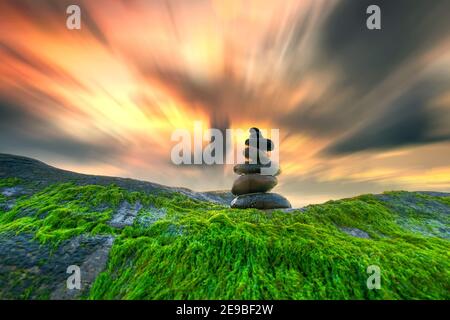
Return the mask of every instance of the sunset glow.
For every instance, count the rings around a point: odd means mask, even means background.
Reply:
[[[278,1],[177,1],[127,1],[3,0],[0,4],[0,152],[29,156],[62,168],[84,173],[129,177],[202,191],[230,189],[235,176],[230,166],[175,166],[170,158],[172,132],[179,128],[193,129],[194,121],[201,121],[205,128],[231,129],[256,127],[280,129],[280,161],[283,172],[276,190],[286,196],[296,206],[365,193],[380,192],[391,189],[450,191],[450,62],[449,3],[439,2],[420,12],[423,24],[411,26],[407,14],[415,18],[415,8],[398,19],[395,4],[388,4],[394,13],[386,19],[386,29],[374,35],[358,26],[358,21],[364,21],[364,4],[334,0],[284,1],[281,7]],[[82,30],[67,30],[65,22],[67,5],[78,3],[82,10]],[[360,12],[363,20],[348,18]]]

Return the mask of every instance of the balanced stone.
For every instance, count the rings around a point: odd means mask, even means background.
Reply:
[[[280,172],[279,163],[271,162],[269,151],[274,150],[275,146],[273,142],[269,139],[265,139],[258,128],[250,128],[250,137],[245,141],[246,147],[243,153],[246,159],[245,164],[238,164],[234,166],[234,172],[241,176],[234,182],[231,192],[238,197],[232,199],[231,207],[244,209],[247,208],[266,209],[291,208],[289,201],[281,195],[274,193],[266,193],[277,185],[278,181],[276,177]]]
[[[271,164],[272,163],[264,164],[253,164],[247,163],[249,164],[239,164],[235,165],[233,169],[235,173],[240,175],[251,174],[261,174],[261,169],[263,168],[267,168],[271,166],[274,168],[275,174],[272,175],[276,176],[281,173],[281,169],[279,168],[278,164],[275,163]]]
[[[274,193],[251,193],[237,196],[231,203],[231,208],[239,208],[244,209],[244,208],[267,209],[291,208],[289,201],[281,195]]]
[[[243,175],[238,178],[234,183],[231,192],[235,195],[240,195],[244,194],[262,192],[266,192],[270,190],[277,185],[278,182],[276,177],[268,175],[252,174],[246,174],[248,175]]]
[[[266,164],[270,163],[270,159],[267,155],[266,153],[251,146],[245,148],[243,153],[245,158],[251,161],[250,163],[261,164]]]
[[[269,139],[265,139],[262,135],[262,134],[258,128],[251,128],[250,131],[250,138],[245,141],[245,145],[250,146],[252,146],[264,151],[272,151],[274,148],[274,143]]]
[[[245,144],[247,146],[252,146],[264,151],[270,151],[274,150],[274,143],[271,141],[273,140],[262,138],[248,138],[250,139],[246,139]]]
[[[254,138],[258,139],[258,138],[262,137],[262,135],[259,129],[254,127],[249,130],[250,134],[250,138]]]

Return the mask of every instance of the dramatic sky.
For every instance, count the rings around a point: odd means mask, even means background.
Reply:
[[[275,191],[288,197],[296,206],[365,193],[396,189],[450,191],[450,0],[369,0],[305,0],[289,1],[247,0],[160,0],[85,1],[69,0],[1,0],[0,8],[0,152],[31,156],[58,167],[85,173],[130,177],[199,190],[230,189],[235,176],[230,166],[175,166],[170,159],[172,131],[181,128],[192,130],[194,121],[202,121],[205,127],[246,129],[253,126],[280,129],[280,159],[283,172]],[[366,27],[366,9],[371,3],[381,6],[382,30],[369,31]],[[66,9],[69,4],[78,4],[82,11],[82,30],[66,29]]]

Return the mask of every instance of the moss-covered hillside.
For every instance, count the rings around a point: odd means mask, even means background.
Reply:
[[[223,204],[191,198],[187,195],[165,190],[133,191],[116,185],[84,184],[73,182],[42,183],[21,178],[3,177],[0,182],[0,299],[334,299],[450,299],[450,215],[450,198],[448,194],[428,193],[390,192],[380,195],[366,195],[287,211],[232,210]],[[66,290],[66,280],[70,275],[65,272],[70,264],[81,267],[82,290]],[[372,264],[381,268],[381,290],[368,290],[366,283],[368,276],[366,270]]]

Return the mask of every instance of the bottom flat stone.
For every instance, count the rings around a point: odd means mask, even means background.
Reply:
[[[243,209],[247,208],[264,209],[272,209],[291,208],[291,205],[287,199],[280,195],[275,193],[251,193],[238,196],[232,200],[231,204],[231,208],[239,208]]]

